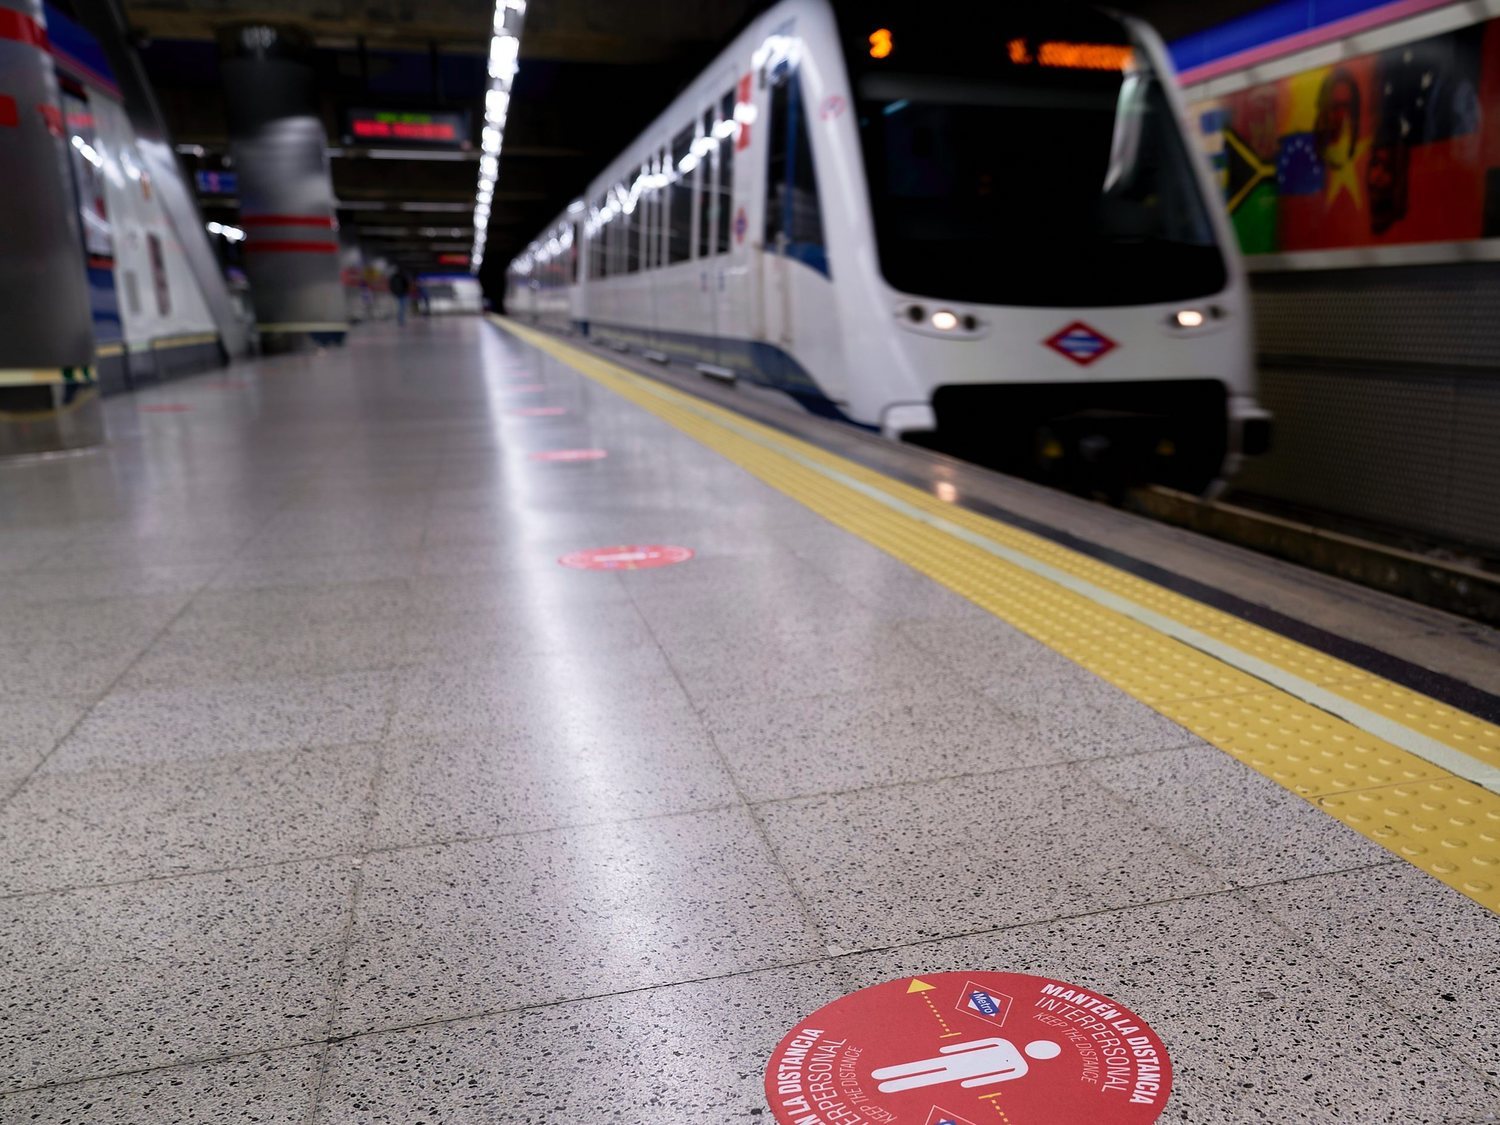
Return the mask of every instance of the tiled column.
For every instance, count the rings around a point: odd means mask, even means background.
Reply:
[[[0,456],[90,445],[102,439],[102,426],[91,369],[94,342],[76,195],[68,165],[68,135],[46,37],[43,9],[39,0],[0,0],[0,180],[5,184],[0,214]]]
[[[250,24],[228,31],[221,40],[232,154],[240,185],[241,224],[248,236],[243,249],[263,348],[272,351],[294,350],[312,343],[341,342],[348,326],[340,275],[339,242],[324,126],[318,112],[315,73],[310,63],[310,43],[295,30]]]

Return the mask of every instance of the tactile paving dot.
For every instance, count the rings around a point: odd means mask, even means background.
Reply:
[[[1164,714],[1290,789],[1307,797],[1448,776],[1442,769],[1311,706],[1278,692],[1227,696],[1160,707]]]
[[[1225,614],[1219,614],[1216,619],[1200,626],[1203,632],[1228,643],[1243,652],[1320,686],[1327,686],[1345,680],[1352,671],[1358,671],[1353,666],[1312,648],[1290,640],[1264,628]]]
[[[1343,681],[1331,690],[1385,717],[1455,748],[1493,768],[1500,769],[1500,728],[1452,707],[1355,668]]]
[[[1401,784],[1357,792],[1322,796],[1315,802],[1343,822],[1496,911],[1500,911],[1500,796],[1463,780],[1450,778]]]

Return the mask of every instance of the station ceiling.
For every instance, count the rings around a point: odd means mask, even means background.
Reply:
[[[301,27],[316,39],[324,119],[334,151],[332,167],[341,223],[358,229],[366,244],[415,272],[436,267],[440,255],[465,255],[469,248],[492,0],[124,0],[124,7],[176,142],[197,168],[222,168],[228,140],[217,65],[216,33],[227,26],[254,21]],[[707,63],[737,25],[766,0],[529,0],[490,227],[485,281],[496,273]],[[414,159],[391,159],[389,145],[372,151],[344,134],[348,109],[470,111],[473,151],[413,153]],[[1210,26],[1265,4],[1268,0],[1118,0],[1110,6],[1145,16],[1168,40]],[[233,197],[204,196],[205,218],[232,223],[237,209]]]

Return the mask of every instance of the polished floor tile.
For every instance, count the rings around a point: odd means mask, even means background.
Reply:
[[[348,973],[337,1021],[343,1034],[619,992],[808,960],[821,955],[820,941],[747,814],[735,809],[529,834],[486,842],[377,854],[368,859],[349,952]]]
[[[28,1125],[176,1125],[180,1123],[242,1122],[257,1125],[306,1125],[319,1078],[322,1047],[286,1049],[213,1062],[180,1065],[0,1095],[0,1120]]]
[[[861,618],[828,620],[825,616],[822,629],[777,636],[727,630],[714,637],[679,643],[658,632],[674,669],[694,701],[704,705],[735,700],[791,699],[862,690],[876,695],[916,687],[939,691],[948,678],[921,652],[878,623]]]
[[[700,723],[670,666],[655,648],[638,648],[619,653],[608,649],[514,654],[484,661],[443,661],[402,670],[397,683],[395,710],[390,729],[392,737],[480,730],[507,733],[532,729],[566,729],[591,736],[639,738],[698,728]]]
[[[391,742],[385,748],[372,842],[375,847],[443,842],[712,808],[738,802],[739,796],[708,735],[692,727],[635,736],[629,730],[590,733],[569,729],[566,723],[542,723],[516,732],[474,732],[417,737]]]
[[[1148,1021],[1167,1045],[1174,1069],[1173,1090],[1162,1121],[1246,1125],[1267,1121],[1383,1125],[1395,1121],[1442,1125],[1479,1120],[1495,1111],[1500,1087],[1424,1036],[1420,1028],[1374,996],[1338,961],[1324,959],[1277,927],[1269,916],[1234,896],[1218,895],[1015,928],[958,940],[928,943],[846,959],[855,983],[868,984],[908,975],[972,969],[1016,971],[1058,979],[1117,1000]],[[1141,856],[1120,855],[1121,867],[1132,875],[1140,870]]]
[[[33,698],[11,698],[0,703],[0,784],[6,779],[24,776],[41,763],[45,758],[84,716],[92,702],[92,697],[58,694]]]
[[[1088,776],[1129,803],[1143,821],[1150,824],[1238,886],[1276,882],[1394,861],[1392,854],[1309,804],[1289,799],[1285,789],[1211,746],[1201,745],[1088,763],[1084,768]]]
[[[199,684],[253,681],[301,675],[314,676],[390,669],[418,661],[422,655],[415,651],[404,622],[371,614],[323,623],[284,621],[265,628],[265,621],[248,628],[238,625],[212,629],[197,623],[166,629],[116,683],[121,692]]]
[[[82,558],[75,567],[52,564],[29,573],[7,576],[0,597],[7,604],[38,604],[100,599],[192,594],[205,585],[217,572],[222,564],[218,562],[186,563],[149,563],[133,566],[101,567],[94,564],[94,559]]]
[[[749,800],[761,801],[1003,770],[1068,760],[1072,750],[1043,740],[1036,722],[1013,720],[966,689],[935,690],[925,684],[893,688],[876,693],[860,689],[804,697],[747,699],[738,696],[699,704],[700,713]]]
[[[1395,863],[1371,870],[1333,874],[1255,891],[1251,897],[1261,909],[1358,979],[1359,983],[1455,1058],[1462,1059],[1497,1082],[1495,1109],[1500,1113],[1500,1021],[1495,1018],[1495,1002],[1500,993],[1500,924],[1493,915],[1410,865]]]
[[[319,1041],[325,1036],[354,876],[345,862],[310,862],[0,900],[0,946],[10,954],[0,962],[0,1050],[0,1091],[82,1079]]]
[[[416,1106],[427,1120],[452,1125],[557,1125],[561,1122],[610,1122],[616,1125],[661,1125],[665,1122],[764,1121],[762,1068],[776,1042],[805,1014],[845,992],[838,967],[827,963],[770,970],[389,1033],[360,1036],[330,1048],[328,1090],[322,1104],[318,1125],[410,1125]]]
[[[1218,890],[1228,885],[1072,766],[1059,766],[780,802],[756,807],[769,839],[835,950],[855,950],[934,938]],[[1123,861],[1125,851],[1151,853],[1151,863],[1136,868]]]
[[[370,819],[378,746],[358,746],[339,749],[239,755],[229,764],[215,760],[35,775],[0,811],[0,895],[50,890],[362,851]]]
[[[44,769],[53,772],[215,758],[255,751],[273,751],[376,741],[385,734],[397,675],[388,671],[340,674],[269,679],[116,692],[101,700],[48,760]]]

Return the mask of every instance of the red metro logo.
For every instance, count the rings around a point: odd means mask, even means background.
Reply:
[[[1081,321],[1076,321],[1043,342],[1044,345],[1082,366],[1088,366],[1120,346],[1116,342]]]
[[[811,1014],[786,1036],[771,1057],[765,1077],[766,1096],[778,1125],[1147,1125],[1161,1116],[1170,1093],[1171,1069],[1165,1045],[1141,1018],[1112,1000],[1062,982],[1020,973],[942,973],[892,981],[853,993]]]

